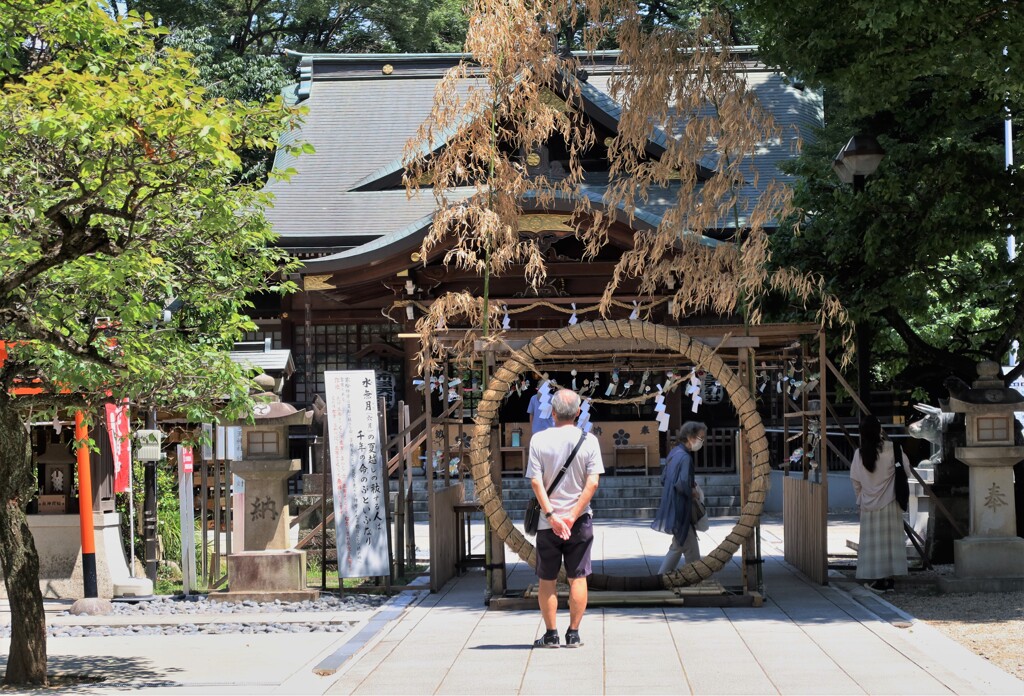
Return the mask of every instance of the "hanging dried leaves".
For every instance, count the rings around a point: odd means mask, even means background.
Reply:
[[[601,307],[606,315],[623,280],[637,279],[640,294],[657,294],[674,287],[674,315],[742,313],[750,324],[761,322],[760,300],[773,290],[793,297],[805,307],[814,303],[822,326],[843,325],[847,338],[853,327],[838,300],[824,291],[824,279],[787,269],[769,271],[770,251],[766,228],[775,227],[791,213],[789,190],[777,181],[759,182],[753,159],[762,144],[781,141],[782,132],[748,87],[744,64],[729,50],[727,26],[717,14],[705,17],[694,30],[642,27],[635,3],[624,0],[475,0],[465,50],[473,57],[449,71],[438,85],[433,110],[406,149],[406,185],[410,195],[419,195],[420,182],[431,182],[438,210],[423,244],[423,259],[434,248],[445,247],[444,264],[478,273],[484,280],[483,298],[461,293],[440,298],[416,324],[424,342],[420,369],[431,369],[440,346],[432,332],[459,315],[490,336],[497,315],[488,298],[488,280],[521,265],[527,285],[536,291],[547,279],[544,260],[536,236],[520,232],[518,224],[525,200],[541,209],[551,209],[556,200],[571,202],[573,228],[592,257],[606,244],[616,208],[631,218],[643,203],[655,196],[674,201],[655,230],[635,233],[634,248],[623,254],[605,290]],[[608,143],[608,184],[599,206],[579,192],[587,177],[582,158],[595,144],[595,132],[583,113],[578,59],[554,42],[566,26],[578,29],[590,49],[613,32],[622,52],[609,83],[611,95],[623,108],[617,134]],[[562,172],[532,168],[530,156],[556,135],[566,142],[567,164]],[[736,229],[735,238],[718,244],[704,234],[725,229]],[[652,156],[651,141],[662,145],[660,154]]]

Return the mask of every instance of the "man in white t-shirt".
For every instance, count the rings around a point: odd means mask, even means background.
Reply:
[[[559,647],[559,637],[556,624],[557,605],[556,582],[563,560],[570,587],[570,623],[565,637],[567,647],[582,646],[578,630],[588,601],[587,578],[592,572],[590,555],[593,539],[591,500],[598,487],[600,474],[604,471],[598,440],[592,435],[584,433],[573,424],[580,411],[580,397],[570,389],[561,389],[550,399],[555,426],[531,437],[528,467],[526,473],[543,514],[538,526],[537,543],[537,572],[539,580],[539,604],[547,632],[533,643],[535,647]],[[578,444],[578,448],[572,461],[558,485],[549,496],[546,491]]]

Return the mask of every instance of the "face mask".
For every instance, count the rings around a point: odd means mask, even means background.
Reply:
[[[704,438],[699,438],[690,444],[689,448],[691,452],[697,452],[703,447],[704,443]]]

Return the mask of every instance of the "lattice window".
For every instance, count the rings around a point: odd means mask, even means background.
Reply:
[[[379,391],[381,396],[387,397],[388,384],[392,385],[391,402],[401,398],[404,358],[371,353],[355,358],[357,353],[375,344],[385,344],[395,347],[400,345],[397,326],[388,324],[338,324],[334,325],[312,325],[311,332],[312,366],[314,375],[312,384],[307,384],[305,325],[295,326],[293,346],[293,357],[296,363],[295,384],[295,399],[297,403],[310,403],[316,394],[323,396],[325,392],[324,372],[338,370],[371,369],[378,373]]]
[[[280,454],[280,445],[277,431],[252,431],[247,434],[247,454],[250,456],[275,456]]]
[[[283,347],[282,334],[281,329],[270,329],[245,332],[243,342],[262,342],[267,338],[271,338],[271,347],[274,349],[280,349]]]
[[[1006,441],[1010,439],[1009,430],[1009,418],[1005,416],[979,416],[977,419],[977,440],[980,442],[993,442]]]

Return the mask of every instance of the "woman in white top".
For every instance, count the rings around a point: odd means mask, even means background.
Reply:
[[[895,473],[894,450],[891,442],[883,441],[879,420],[868,415],[860,422],[860,446],[854,454],[850,475],[860,510],[860,532],[856,578],[870,581],[867,588],[879,592],[894,590],[893,576],[906,575],[908,571],[902,511],[895,497]],[[909,462],[903,453],[904,465],[909,467]]]

